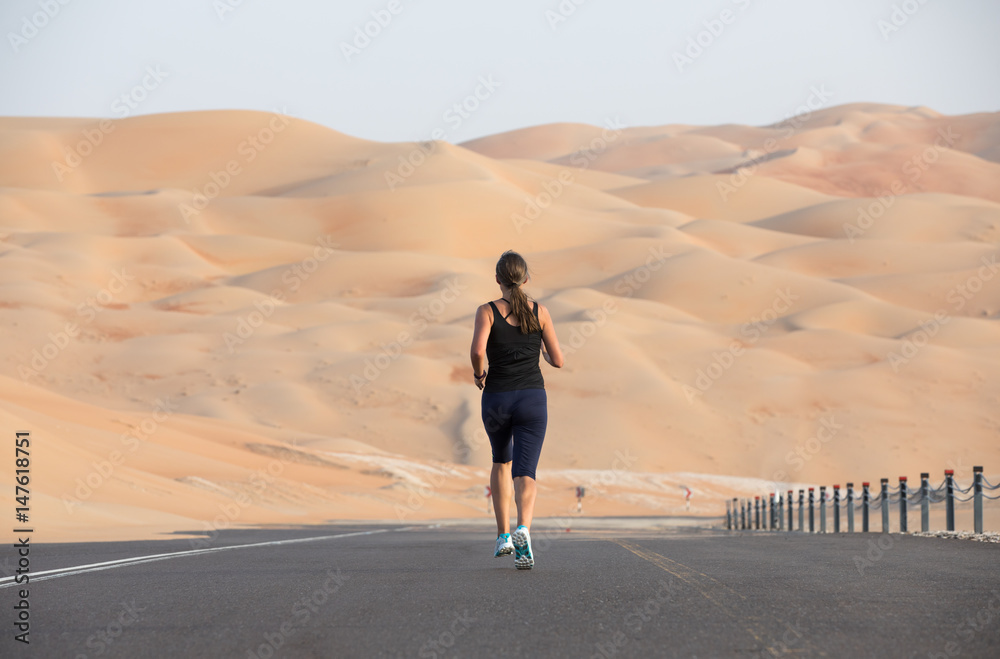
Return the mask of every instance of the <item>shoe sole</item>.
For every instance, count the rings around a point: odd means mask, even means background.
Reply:
[[[501,549],[498,553],[495,553],[495,557],[500,557],[512,554],[514,549],[510,547],[506,547]]]
[[[514,544],[515,566],[517,569],[524,570],[533,569],[534,561],[530,548],[530,535],[517,530],[510,535]]]

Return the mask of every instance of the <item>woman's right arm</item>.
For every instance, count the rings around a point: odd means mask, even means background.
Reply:
[[[542,340],[544,347],[543,356],[548,363],[557,368],[561,368],[564,364],[563,356],[550,314],[545,306],[539,304],[539,320],[542,327]]]
[[[480,390],[484,389],[485,377],[475,378],[476,375],[482,376],[485,372],[486,360],[486,348],[492,323],[491,312],[489,305],[481,305],[477,310],[474,333],[470,354],[475,383]]]

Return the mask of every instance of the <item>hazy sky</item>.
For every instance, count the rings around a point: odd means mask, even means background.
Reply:
[[[452,143],[518,127],[561,121],[600,124],[616,116],[626,125],[742,123],[756,125],[776,122],[795,112],[818,89],[826,106],[859,101],[928,106],[948,114],[1000,110],[1000,38],[1000,2],[994,0],[737,0],[507,0],[498,3],[469,0],[159,0],[0,0],[0,115],[121,116],[183,110],[235,108],[283,111],[360,137],[379,140],[426,140],[437,128]]]

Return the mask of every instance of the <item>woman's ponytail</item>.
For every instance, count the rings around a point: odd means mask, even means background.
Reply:
[[[528,270],[526,262],[517,252],[507,251],[501,257],[497,264],[496,273],[502,284],[510,289],[512,313],[518,318],[522,334],[527,334],[541,330],[540,324],[533,312],[531,301],[521,287],[528,280]]]

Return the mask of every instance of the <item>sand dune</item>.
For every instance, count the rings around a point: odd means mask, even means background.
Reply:
[[[788,484],[873,480],[953,467],[966,479],[973,463],[1000,475],[1000,186],[1000,114],[945,116],[928,109],[853,103],[765,127],[542,125],[454,145],[441,142],[387,144],[364,141],[297,119],[256,112],[172,113],[104,122],[79,119],[0,118],[0,315],[3,330],[0,411],[5,427],[34,433],[33,510],[45,523],[41,539],[149,537],[174,530],[210,534],[224,525],[315,522],[332,519],[416,519],[482,516],[490,456],[467,359],[475,308],[497,294],[492,272],[496,257],[508,247],[524,252],[534,272],[529,291],[550,308],[568,359],[563,371],[545,368],[551,419],[540,476],[539,514],[565,516],[575,509],[574,484],[593,488],[586,509],[593,514],[672,514],[684,511],[683,486],[693,487],[695,514],[719,514],[723,496],[759,493]],[[13,484],[5,465],[0,484]]]

